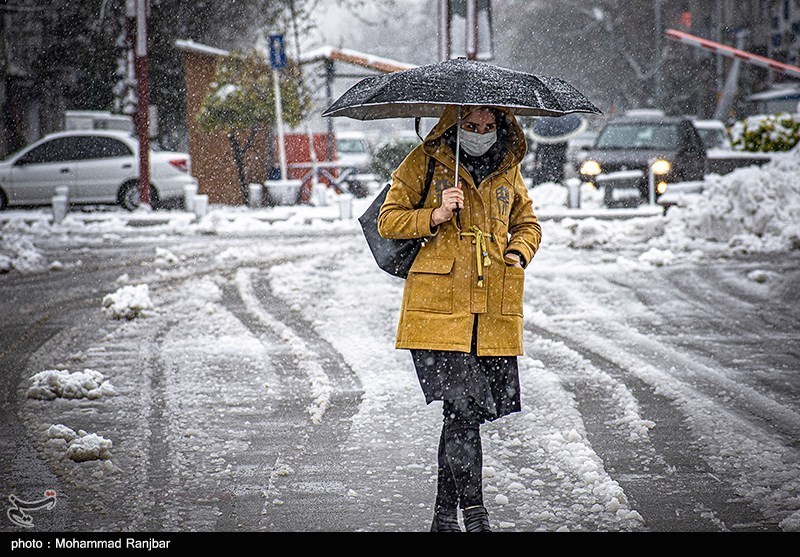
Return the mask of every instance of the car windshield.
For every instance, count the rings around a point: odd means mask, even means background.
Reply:
[[[359,139],[340,139],[337,146],[339,153],[354,154],[362,154],[367,153],[366,147],[363,141]]]
[[[674,124],[650,123],[621,123],[607,125],[597,140],[596,149],[657,149],[676,150],[678,145],[678,126]]]
[[[705,148],[713,148],[724,147],[727,143],[724,131],[718,128],[716,129],[699,129],[697,130],[701,138]]]

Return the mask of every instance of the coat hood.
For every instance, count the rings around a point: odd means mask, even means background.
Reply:
[[[508,135],[506,144],[507,152],[499,169],[506,170],[520,163],[527,152],[527,142],[523,131],[510,109],[502,107],[489,106],[494,110],[500,113],[505,120],[505,125],[508,131]],[[426,152],[432,156],[437,147],[444,142],[443,137],[446,132],[457,124],[458,116],[458,107],[454,105],[447,105],[437,123],[425,138],[424,144]],[[462,106],[462,119],[475,110],[483,107],[470,105]],[[503,122],[499,122],[498,127],[504,126]]]

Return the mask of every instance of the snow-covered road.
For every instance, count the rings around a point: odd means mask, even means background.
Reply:
[[[247,236],[202,234],[115,236],[109,241],[74,236],[65,252],[63,238],[41,239],[39,248],[48,260],[59,259],[59,270],[1,277],[3,312],[16,316],[3,327],[4,408],[18,419],[12,433],[4,432],[3,493],[33,494],[53,485],[61,496],[50,520],[38,514],[40,528],[71,530],[424,530],[429,524],[434,496],[441,405],[425,406],[408,352],[394,350],[394,330],[404,283],[377,270],[357,229],[333,227]],[[484,427],[485,487],[492,524],[499,530],[751,530],[800,528],[800,398],[799,309],[800,258],[796,252],[730,257],[692,253],[677,258],[639,248],[578,249],[562,239],[576,225],[545,223],[545,244],[526,274],[526,355],[520,359],[524,411]],[[49,369],[96,370],[113,385],[115,395],[47,400],[27,397],[32,375]],[[78,462],[64,458],[67,442],[46,433],[56,423],[112,441],[111,458]],[[131,320],[115,320],[102,310],[102,297],[125,286],[147,284],[152,309]]]

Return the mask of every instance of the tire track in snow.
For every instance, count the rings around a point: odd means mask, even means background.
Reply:
[[[629,504],[622,488],[603,468],[603,463],[587,439],[583,419],[569,391],[565,389],[556,375],[542,366],[541,362],[527,355],[518,359],[522,392],[522,415],[513,414],[496,423],[489,423],[486,427],[485,484],[486,498],[497,510],[492,514],[499,519],[501,527],[542,531],[636,530],[641,528],[641,517]],[[531,355],[530,343],[526,341],[526,353]]]
[[[265,332],[279,340],[292,356],[291,369],[282,372],[301,371],[308,377],[313,401],[307,408],[304,423],[295,423],[300,418],[297,405],[300,399],[296,394],[284,403],[286,414],[283,419],[296,424],[282,442],[282,448],[268,475],[268,482],[264,489],[260,515],[266,515],[269,530],[312,530],[331,531],[352,530],[357,521],[353,514],[362,510],[353,509],[344,478],[346,474],[341,448],[348,436],[352,419],[361,401],[361,389],[350,368],[334,348],[314,332],[313,327],[289,309],[284,302],[272,296],[266,277],[256,276],[257,269],[246,268],[237,270],[233,283],[243,305],[235,314],[255,335],[263,337]]]
[[[774,523],[766,519],[735,491],[735,478],[722,476],[699,455],[707,451],[700,434],[694,431],[678,400],[669,397],[656,386],[652,386],[616,358],[586,347],[582,342],[527,321],[524,328],[539,338],[548,340],[559,356],[554,359],[552,354],[542,356],[554,366],[563,366],[572,359],[577,366],[583,361],[621,383],[635,396],[644,416],[656,424],[648,433],[649,444],[637,443],[631,447],[631,441],[607,426],[615,421],[613,400],[600,384],[588,385],[580,381],[572,386],[593,444],[613,474],[629,493],[649,526],[656,530],[698,530],[775,529]]]
[[[712,323],[705,321],[702,305],[698,297],[687,294],[675,294],[691,300],[691,304],[700,309],[695,319],[686,320],[684,315],[672,315],[657,307],[661,295],[656,296],[650,292],[653,281],[649,274],[645,284],[633,285],[611,280],[607,281],[652,302],[644,311],[659,312],[668,323],[657,323],[660,332],[643,331],[628,322],[626,314],[620,314],[618,309],[605,307],[602,301],[576,299],[574,292],[569,300],[570,306],[558,308],[559,314],[554,316],[541,311],[535,312],[530,304],[525,305],[529,323],[551,332],[558,331],[569,336],[572,345],[580,345],[615,362],[621,367],[652,383],[659,378],[691,390],[724,408],[726,412],[735,411],[742,419],[760,428],[767,434],[778,438],[785,446],[798,447],[799,441],[796,434],[800,429],[800,413],[788,404],[750,385],[746,374],[742,370],[723,367],[697,357],[698,348],[692,345],[688,354],[686,349],[669,345],[676,341],[670,337],[669,331],[671,326],[694,328],[717,333],[716,320]],[[728,337],[732,341],[739,337],[734,329]],[[635,319],[641,319],[642,309],[636,308]],[[720,313],[717,307],[708,309],[714,316]],[[755,340],[760,339],[756,334],[744,332]],[[616,295],[617,300],[625,300],[619,291]],[[693,336],[698,330],[690,330]]]
[[[363,399],[353,419],[349,437],[342,448],[345,483],[353,489],[340,512],[350,516],[351,523],[360,531],[426,531],[429,527],[435,494],[436,452],[441,426],[441,403],[426,406],[408,351],[394,349],[398,306],[402,295],[402,281],[388,276],[378,269],[361,238],[351,244],[337,244],[326,259],[314,260],[304,259],[270,270],[270,284],[278,297],[303,316],[317,334],[333,346],[357,376],[363,389]]]
[[[331,398],[334,388],[329,377],[315,354],[302,337],[295,333],[290,326],[277,319],[265,310],[253,287],[252,281],[253,269],[241,269],[236,272],[235,280],[239,293],[248,310],[264,325],[271,330],[289,346],[296,359],[298,367],[305,373],[310,384],[312,402],[308,408],[311,420],[315,425],[320,423],[331,402]]]

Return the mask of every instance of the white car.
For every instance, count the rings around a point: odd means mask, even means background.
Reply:
[[[341,171],[340,177],[346,182],[348,191],[357,197],[362,198],[369,194],[370,190],[369,184],[375,181],[372,169],[373,157],[371,147],[364,133],[359,131],[344,131],[336,134],[337,164]]]
[[[139,141],[136,137],[126,132],[103,130],[86,130],[49,134],[0,163],[0,209],[13,206],[49,205],[57,186],[69,186],[69,203],[82,204],[118,204],[131,211],[139,206],[138,166]],[[198,183],[190,174],[192,164],[187,153],[163,151],[151,143],[150,164],[151,204],[154,208],[164,201],[183,198],[185,185]]]
[[[370,146],[364,133],[359,131],[343,131],[336,134],[337,150],[337,161],[339,166],[343,168],[351,168],[360,173],[369,172],[372,164],[372,154]]]

